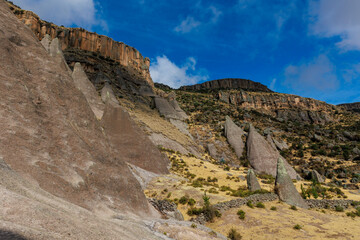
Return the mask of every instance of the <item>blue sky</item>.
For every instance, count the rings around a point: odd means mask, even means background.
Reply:
[[[360,0],[206,0],[184,0],[180,1],[170,0],[129,0],[125,1],[107,0],[12,0],[25,9],[33,10],[42,18],[57,24],[71,27],[80,26],[123,42],[138,49],[144,55],[151,59],[151,74],[154,81],[161,82],[174,87],[222,78],[244,78],[263,83],[275,91],[310,97],[334,104],[360,101]]]

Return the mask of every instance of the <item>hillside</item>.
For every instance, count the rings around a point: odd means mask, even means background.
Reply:
[[[149,72],[150,60],[142,56],[136,49],[125,44],[83,29],[62,27],[42,20],[34,13],[21,9],[10,2],[0,1],[0,81],[2,92],[0,96],[0,186],[1,218],[0,237],[16,235],[25,239],[224,239],[231,233],[244,239],[326,239],[331,238],[354,239],[359,235],[360,209],[360,113],[351,110],[357,104],[336,106],[314,99],[271,91],[264,84],[242,79],[221,79],[175,89],[162,84],[153,83]]]

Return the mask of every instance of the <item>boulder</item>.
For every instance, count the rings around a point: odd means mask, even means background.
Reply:
[[[247,141],[247,149],[248,159],[251,165],[256,172],[262,172],[271,175],[275,177],[276,173],[277,159],[280,158],[283,160],[288,173],[292,180],[298,178],[297,174],[290,164],[288,164],[286,160],[281,156],[279,152],[275,149],[266,141],[264,137],[260,135],[251,124],[249,130],[249,135]]]
[[[277,165],[277,170],[275,186],[277,194],[278,194],[280,200],[285,202],[291,205],[306,209],[309,208],[306,202],[305,201],[298,192],[291,179],[286,169],[284,160],[280,158],[278,158]]]
[[[249,169],[247,175],[247,184],[248,188],[250,191],[254,191],[261,190],[261,188],[256,176],[253,170],[251,169]]]
[[[244,131],[233,122],[229,116],[226,116],[225,127],[225,135],[227,138],[227,140],[231,146],[235,151],[236,154],[238,158],[241,158],[243,154],[243,152],[245,145],[243,139],[242,141],[242,137],[245,133]]]
[[[89,105],[97,118],[97,119],[101,119],[103,114],[104,109],[104,105],[101,100],[93,84],[91,83],[83,69],[80,63],[76,63],[73,72],[72,77],[74,81],[75,85],[84,95]]]
[[[324,177],[315,170],[312,170],[310,174],[311,174],[311,180],[321,183],[324,183],[325,181],[325,177]]]

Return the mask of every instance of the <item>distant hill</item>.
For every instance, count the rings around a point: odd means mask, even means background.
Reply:
[[[180,87],[180,90],[191,91],[214,90],[215,89],[241,89],[249,91],[262,92],[272,92],[268,87],[258,82],[251,81],[251,80],[235,78],[228,78],[226,79],[221,79],[209,81],[199,84],[187,86],[184,86]]]

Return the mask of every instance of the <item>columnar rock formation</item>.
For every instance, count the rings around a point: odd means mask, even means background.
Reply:
[[[297,206],[303,208],[308,208],[307,204],[297,191],[286,169],[285,163],[283,159],[279,158],[277,162],[277,170],[275,186],[276,187],[276,191],[280,199],[281,200],[291,205]]]
[[[242,136],[245,135],[245,132],[233,122],[229,116],[226,116],[225,127],[225,135],[227,138],[227,140],[231,146],[234,150],[238,158],[241,158],[243,154],[243,151],[245,146]]]
[[[289,175],[292,179],[296,179],[297,175],[295,171],[286,161],[279,153],[277,150],[272,147],[268,141],[266,141],[264,137],[260,135],[252,125],[250,125],[249,133],[247,141],[247,149],[248,159],[251,165],[256,172],[269,174],[275,177],[276,175],[277,161],[279,157],[283,160]]]
[[[264,85],[260,83],[249,80],[243,79],[234,78],[230,78],[228,79],[222,79],[209,81],[199,84],[187,86],[184,86],[180,87],[180,90],[189,91],[212,90],[217,89],[241,89],[249,91],[268,92],[273,92]]]
[[[153,86],[149,71],[150,62],[149,58],[144,58],[138,50],[123,43],[115,41],[107,36],[99,35],[99,34],[87,31],[81,28],[70,28],[60,27],[54,24],[41,20],[34,12],[23,10],[9,3],[9,5],[15,15],[24,23],[29,27],[39,40],[42,40],[47,34],[52,38],[50,39],[58,38],[62,46],[62,50],[70,48],[79,49],[91,52],[98,53],[103,57],[112,59],[124,66],[130,66],[136,69],[143,74],[144,78],[148,81],[149,84]]]
[[[94,211],[100,205],[104,208],[122,212],[131,211],[136,214],[150,216],[152,212],[139,183],[133,175],[126,164],[116,153],[109,143],[109,139],[104,134],[84,95],[76,87],[71,75],[58,64],[55,58],[49,55],[30,30],[15,17],[4,2],[0,0],[0,86],[1,90],[0,99],[0,155],[6,164],[21,177],[25,177],[29,183],[40,187],[54,196]]]
[[[326,123],[334,120],[333,115],[336,109],[336,106],[328,104],[327,103],[309,98],[305,98],[294,95],[275,93],[258,93],[242,91],[219,91],[218,96],[219,99],[227,103],[233,104],[249,110],[254,109],[284,121],[290,120],[295,121],[300,121],[316,123]]]
[[[251,168],[248,170],[247,177],[247,184],[248,188],[250,191],[254,191],[261,190],[260,184],[259,183],[253,170]]]

